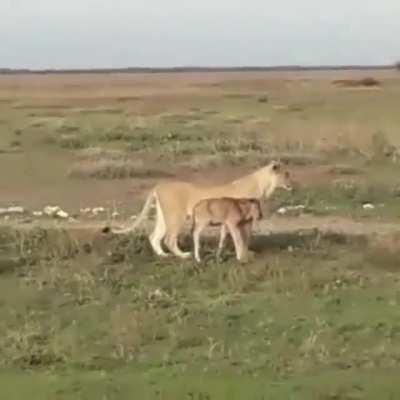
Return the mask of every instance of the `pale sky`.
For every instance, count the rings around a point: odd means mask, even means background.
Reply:
[[[23,68],[79,68],[145,66],[154,67],[183,66],[261,66],[298,64],[305,65],[350,64],[388,64],[400,60],[400,0],[212,0],[0,0],[0,67]]]

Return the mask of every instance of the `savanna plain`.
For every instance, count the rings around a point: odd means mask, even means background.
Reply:
[[[3,399],[102,399],[206,400],[238,399],[397,399],[400,395],[400,227],[400,112],[400,73],[394,70],[367,70],[361,71],[110,74],[0,75],[0,392]],[[265,217],[251,240],[252,257],[247,264],[236,263],[231,242],[218,263],[215,257],[216,240],[212,228],[203,247],[204,263],[169,258],[160,260],[151,252],[146,236],[152,220],[136,233],[125,235],[101,234],[101,227],[109,223],[124,224],[138,213],[151,186],[162,180],[180,179],[212,183],[228,181],[263,166],[271,160],[285,162],[296,186],[293,192],[278,191],[263,205]],[[59,206],[68,215],[57,218],[41,211],[47,206]],[[189,224],[182,238],[182,248],[190,250]],[[7,213],[9,206],[23,207],[23,212]]]

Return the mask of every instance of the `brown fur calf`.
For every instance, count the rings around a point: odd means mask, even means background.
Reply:
[[[200,261],[200,235],[202,230],[208,226],[221,225],[220,240],[217,254],[220,256],[228,231],[231,235],[234,243],[237,259],[242,260],[245,251],[247,251],[248,242],[250,235],[253,222],[260,220],[263,217],[259,200],[255,199],[248,199],[224,197],[224,198],[205,199],[197,203],[193,210],[193,220],[192,233],[194,244],[195,261]]]

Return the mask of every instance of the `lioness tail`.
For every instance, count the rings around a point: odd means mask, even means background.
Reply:
[[[151,207],[153,201],[155,200],[156,196],[154,189],[148,196],[142,210],[134,222],[129,226],[125,228],[119,229],[113,229],[112,232],[118,234],[122,234],[131,232],[135,230],[143,221],[147,216]]]

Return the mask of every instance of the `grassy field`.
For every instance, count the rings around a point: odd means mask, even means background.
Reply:
[[[396,399],[399,391],[400,343],[400,276],[398,268],[400,235],[350,236],[343,234],[298,233],[261,234],[253,239],[254,260],[244,266],[235,264],[231,247],[220,264],[213,257],[214,242],[205,245],[206,262],[202,265],[170,259],[159,261],[153,256],[143,235],[120,238],[96,235],[77,237],[59,229],[28,228],[14,220],[0,226],[0,381],[2,397],[9,399],[152,399],[156,400],[287,399]],[[175,178],[222,182],[278,158],[286,161],[299,189],[293,194],[277,193],[267,206],[271,214],[282,207],[304,205],[303,212],[317,219],[326,215],[363,223],[398,222],[400,215],[400,183],[398,171],[400,158],[399,112],[400,76],[394,71],[345,72],[153,74],[122,75],[0,76],[0,206],[21,205],[34,212],[49,204],[61,206],[79,221],[87,218],[79,212],[82,207],[104,206],[103,220],[115,209],[122,219],[138,211],[147,189],[157,180]],[[370,86],[361,79],[371,75],[379,84]],[[374,209],[363,209],[364,203],[372,203]]]
[[[32,209],[54,202],[75,213],[82,206],[116,206],[131,211],[136,209],[147,188],[156,181],[170,178],[226,180],[264,164],[271,158],[280,158],[291,163],[293,173],[303,189],[295,201],[307,201],[320,212],[335,206],[339,213],[356,212],[362,202],[387,203],[387,207],[376,212],[391,217],[398,212],[395,206],[400,190],[397,171],[400,117],[397,109],[400,81],[395,71],[352,72],[256,73],[121,75],[0,76],[0,169],[8,173],[1,174],[2,204],[21,204]],[[379,86],[353,86],[368,74],[377,78]],[[335,197],[332,202],[332,186]]]
[[[109,254],[94,252],[73,257],[67,252],[50,253],[38,259],[34,255],[35,245],[22,265],[11,267],[1,275],[1,368],[0,379],[3,395],[10,399],[32,398],[89,399],[95,398],[202,399],[354,399],[395,398],[399,388],[400,342],[398,254],[391,256],[369,245],[366,239],[332,235],[322,236],[311,234],[304,237],[283,235],[269,238],[259,237],[252,242],[257,257],[245,266],[232,263],[230,249],[225,252],[225,261],[216,264],[208,246],[207,262],[201,266],[173,261],[156,262],[143,239],[108,241]]]

